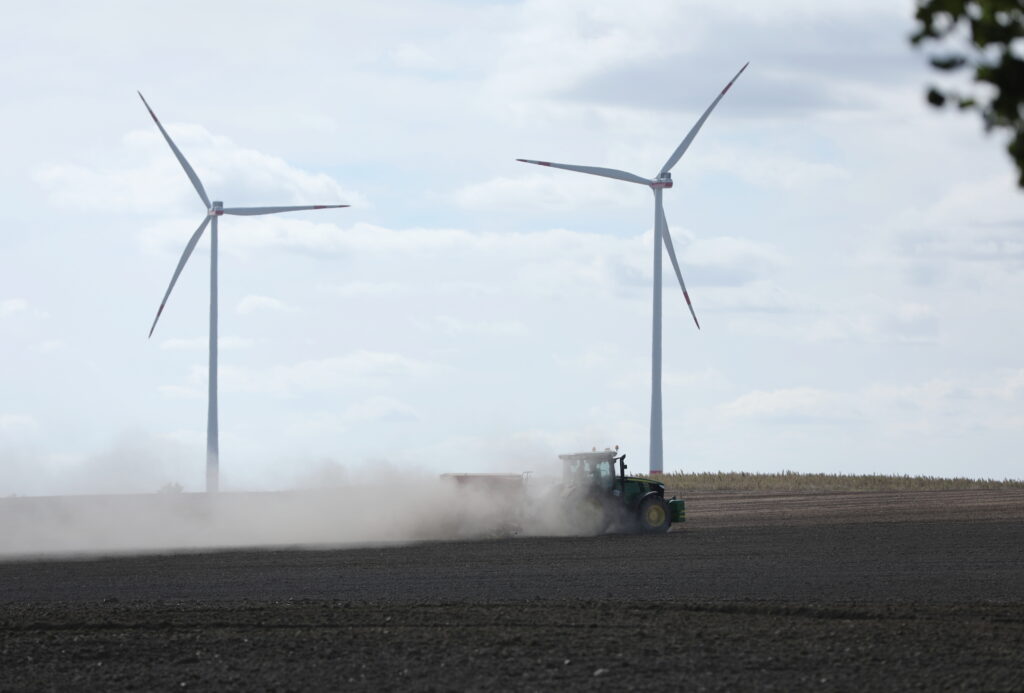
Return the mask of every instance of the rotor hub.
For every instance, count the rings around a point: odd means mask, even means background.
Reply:
[[[209,216],[221,216],[224,214],[223,209],[223,201],[213,201],[210,208],[208,212]]]
[[[672,177],[670,172],[664,172],[659,174],[659,176],[652,181],[651,186],[653,188],[665,189],[673,187]]]

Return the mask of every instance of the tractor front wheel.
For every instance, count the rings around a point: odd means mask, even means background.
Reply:
[[[657,496],[651,496],[643,501],[639,506],[637,519],[641,532],[650,534],[667,532],[671,524],[671,518],[669,506],[663,499]]]

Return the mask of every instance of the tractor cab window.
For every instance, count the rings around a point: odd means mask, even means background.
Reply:
[[[603,489],[610,489],[613,485],[615,476],[613,463],[609,462],[600,462],[595,467],[595,484]]]
[[[589,458],[564,459],[563,474],[564,482],[572,486],[594,488],[609,491],[614,487],[615,477],[615,471],[614,462],[610,460]]]

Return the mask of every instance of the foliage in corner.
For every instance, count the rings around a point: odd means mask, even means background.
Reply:
[[[934,86],[928,89],[927,100],[937,108],[952,103],[962,108],[979,112],[987,130],[1006,129],[1012,135],[1007,148],[1019,171],[1018,184],[1024,188],[1024,119],[1021,112],[1024,99],[1024,0],[918,0],[916,15],[918,30],[910,37],[913,44],[937,45],[942,53],[931,58],[930,62],[936,69],[948,72],[971,70],[974,83],[992,86],[994,95],[983,97],[942,90]]]

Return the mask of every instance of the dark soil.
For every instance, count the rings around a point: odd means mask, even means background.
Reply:
[[[344,550],[272,550],[80,559],[23,560],[0,563],[0,689],[393,689],[434,690],[636,688],[651,690],[1023,690],[1024,678],[1024,493],[1011,491],[878,494],[702,494],[688,499],[689,522],[665,536],[611,536],[581,539],[516,539]]]

